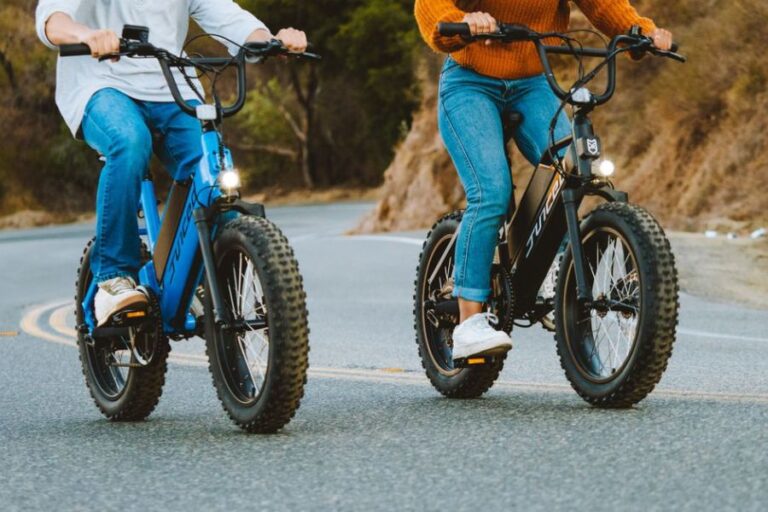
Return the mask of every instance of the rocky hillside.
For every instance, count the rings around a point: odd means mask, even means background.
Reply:
[[[632,200],[647,207],[669,227],[688,230],[715,228],[739,231],[768,224],[768,61],[764,56],[764,42],[768,40],[768,3],[763,0],[683,0],[676,2],[649,0],[635,2],[639,10],[674,31],[690,63],[683,65],[660,59],[647,59],[637,64],[626,59],[620,63],[618,95],[595,116],[595,123],[605,145],[607,155],[617,162],[616,186],[629,191]],[[425,56],[422,109],[386,173],[380,203],[360,224],[359,231],[380,231],[421,228],[430,225],[438,215],[462,205],[463,195],[451,163],[443,149],[436,125],[436,81],[439,57]],[[516,155],[515,176],[518,186],[525,184],[529,165]],[[575,11],[573,24],[583,27],[587,22]],[[564,80],[574,70],[562,67]]]

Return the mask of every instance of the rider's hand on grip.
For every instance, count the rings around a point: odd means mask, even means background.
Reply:
[[[452,23],[442,22],[438,24],[438,31],[442,36],[449,37],[460,36],[466,38],[470,38],[472,35],[469,25],[466,23]]]
[[[59,46],[59,53],[61,57],[86,56],[91,55],[91,51],[90,47],[86,44],[82,43],[76,44],[64,44]]]

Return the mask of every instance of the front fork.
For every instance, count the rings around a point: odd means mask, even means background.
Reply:
[[[562,193],[568,232],[568,238],[571,248],[576,281],[578,302],[583,305],[587,305],[594,299],[587,283],[587,271],[582,242],[578,211],[585,194],[583,189],[566,188]],[[586,195],[597,195],[610,202],[628,202],[628,197],[626,193],[606,188],[587,190]]]
[[[200,249],[209,291],[213,305],[214,321],[217,326],[227,329],[231,327],[233,319],[229,318],[228,310],[224,305],[217,277],[216,266],[213,250],[213,240],[211,236],[211,225],[223,213],[233,211],[245,215],[265,217],[264,205],[248,203],[239,199],[233,201],[220,198],[210,208],[200,207],[194,210],[193,215],[199,239]]]
[[[580,227],[578,217],[578,209],[584,196],[575,189],[566,188],[562,193],[562,195],[568,231],[568,236],[572,254],[577,288],[577,296],[579,303],[586,304],[592,297],[587,285],[585,263],[582,244]]]

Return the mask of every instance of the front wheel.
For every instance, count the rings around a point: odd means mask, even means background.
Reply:
[[[679,308],[677,271],[670,245],[660,225],[645,209],[624,203],[610,203],[599,206],[581,225],[585,273],[591,299],[585,304],[578,301],[574,266],[571,251],[567,251],[561,264],[555,300],[556,342],[561,364],[570,383],[583,399],[595,406],[609,408],[627,408],[644,399],[659,382],[670,358],[674,341]]]
[[[303,393],[308,365],[308,329],[304,290],[297,263],[287,240],[275,225],[266,219],[246,216],[230,222],[219,233],[214,244],[216,275],[223,301],[233,328],[229,329],[215,325],[212,301],[208,289],[204,294],[206,325],[206,345],[213,382],[222,405],[232,420],[246,431],[256,433],[274,433],[291,420],[299,406]]]

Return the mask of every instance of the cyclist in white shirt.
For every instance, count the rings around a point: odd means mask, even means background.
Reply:
[[[99,62],[99,58],[119,52],[119,33],[124,25],[141,25],[149,28],[149,41],[180,55],[187,36],[190,16],[208,33],[221,36],[232,55],[244,42],[280,40],[289,50],[303,52],[307,45],[305,33],[291,28],[283,29],[273,36],[262,22],[231,0],[40,0],[35,14],[38,37],[51,48],[64,44],[85,43],[91,48],[92,57],[59,59],[57,66],[56,103],[70,130],[107,159],[100,176],[97,195],[97,233],[90,266],[100,287],[94,300],[98,325],[104,325],[119,311],[147,301],[145,295],[136,289],[136,275],[141,265],[141,253],[136,214],[139,205],[140,189],[153,149],[153,134],[159,135],[161,141],[156,151],[174,179],[183,181],[193,173],[202,155],[200,123],[196,119],[182,112],[173,99],[157,62],[153,59],[116,59]],[[193,88],[179,75],[180,90],[184,99],[194,101],[198,99]]]

